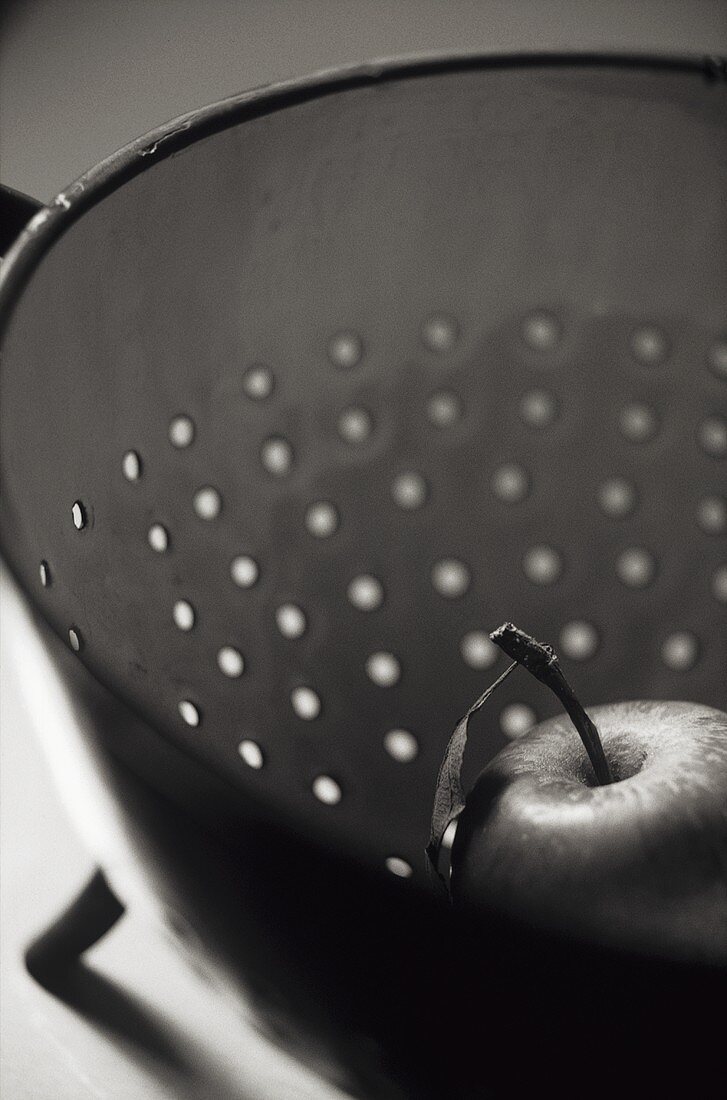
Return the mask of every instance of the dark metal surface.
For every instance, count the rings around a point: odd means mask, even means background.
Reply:
[[[455,1072],[452,1094],[475,1095],[476,1066],[455,1062],[482,1018],[459,1009],[489,983],[514,1019],[524,981],[533,1027],[559,980],[565,989],[553,1018],[565,1025],[582,968],[595,969],[607,1017],[627,973],[637,1004],[665,1026],[652,995],[682,994],[700,978],[585,958],[510,930],[456,932],[418,884],[438,762],[454,722],[481,688],[488,651],[462,647],[463,637],[510,617],[554,641],[562,630],[583,659],[577,685],[591,703],[638,697],[686,698],[725,708],[724,493],[725,420],[727,88],[712,63],[528,59],[524,64],[467,62],[355,73],[320,90],[310,84],[211,108],[137,143],[40,213],[5,272],[2,437],[3,553],[33,602],[99,681],[146,719],[147,742],[119,737],[115,753],[155,788],[167,786],[166,749],[223,786],[243,821],[230,862],[205,841],[178,843],[184,824],[156,807],[146,821],[179,896],[259,997],[269,1019],[277,998],[286,1042],[309,1027],[379,1096],[387,1074],[439,1096]],[[503,729],[553,712],[541,688],[513,675],[502,691]],[[379,579],[384,598],[374,610],[353,606],[349,585],[362,574]],[[505,738],[491,714],[471,766],[490,758]],[[249,588],[233,583],[230,565],[239,554],[253,557],[260,574]],[[170,443],[170,426],[182,415],[193,427],[188,446]],[[210,791],[188,799],[207,820],[220,808]],[[428,1049],[443,1017],[442,1048]]]

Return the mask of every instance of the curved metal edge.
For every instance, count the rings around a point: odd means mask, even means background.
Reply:
[[[79,177],[32,217],[0,265],[0,341],[18,296],[45,252],[83,213],[142,171],[201,139],[245,121],[288,107],[343,91],[395,81],[480,69],[541,68],[545,69],[599,67],[689,73],[702,76],[708,83],[727,82],[727,58],[705,55],[682,56],[623,53],[548,53],[496,54],[428,54],[389,58],[318,72],[305,77],[260,86],[184,114],[152,130],[113,153]]]

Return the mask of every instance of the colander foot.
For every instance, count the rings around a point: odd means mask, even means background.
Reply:
[[[125,908],[112,891],[102,871],[97,869],[81,892],[46,931],[36,938],[26,951],[25,962],[28,972],[44,988],[55,987],[62,975],[74,965],[82,954],[102,938],[116,923],[125,912]]]

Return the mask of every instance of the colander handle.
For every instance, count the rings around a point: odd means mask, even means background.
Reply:
[[[42,207],[42,203],[20,192],[0,184],[0,259],[4,256],[27,223]]]

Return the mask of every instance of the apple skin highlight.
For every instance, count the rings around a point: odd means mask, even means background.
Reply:
[[[727,965],[727,714],[706,706],[676,702],[631,702],[588,708],[600,734],[615,782],[599,786],[578,736],[566,714],[543,723],[501,751],[479,776],[460,815],[452,853],[451,894],[454,905],[477,906],[523,919],[534,925],[598,943],[660,957]]]

